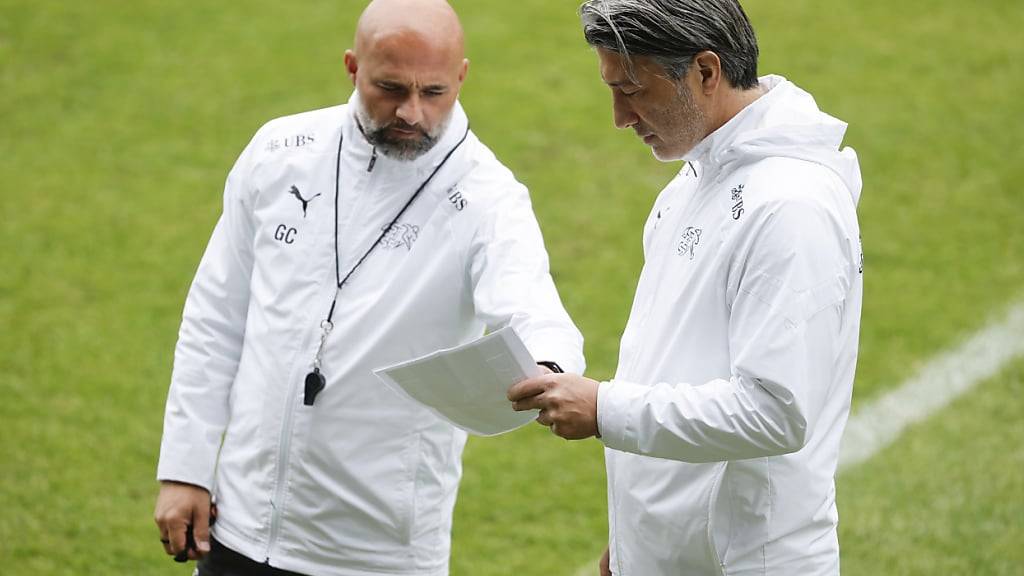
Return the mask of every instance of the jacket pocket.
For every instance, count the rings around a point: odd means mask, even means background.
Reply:
[[[721,563],[711,537],[710,514],[726,463],[710,463],[694,464],[621,453],[615,455],[616,472],[626,472],[616,478],[617,515],[614,530],[620,572],[628,576],[644,576],[656,574],[723,575]]]
[[[717,556],[725,574],[729,573],[729,568],[746,574],[756,566],[763,566],[763,553],[771,518],[772,502],[772,492],[769,457],[729,462],[725,468],[709,510],[709,540],[712,544],[712,550]]]
[[[714,567],[716,576],[726,576],[724,560],[728,551],[729,537],[729,522],[725,520],[731,517],[731,506],[732,502],[727,489],[723,490],[723,486],[729,469],[729,464],[725,463],[717,473],[708,499],[706,511],[707,515],[707,522],[706,537],[708,554]]]

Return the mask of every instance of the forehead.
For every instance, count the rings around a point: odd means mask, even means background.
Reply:
[[[605,82],[609,84],[615,84],[620,83],[627,78],[625,60],[621,54],[602,48],[596,50],[599,60],[600,75]]]
[[[619,53],[602,48],[597,48],[599,59],[601,77],[605,83],[611,86],[628,85],[636,84],[635,79],[640,85],[647,84],[661,68],[654,60],[646,56],[632,56],[632,69],[633,75],[631,79],[629,61]]]
[[[457,74],[461,63],[457,50],[445,42],[429,38],[411,29],[405,29],[374,35],[361,51],[361,66],[373,76],[387,76],[396,77],[413,75],[419,78],[441,80]]]

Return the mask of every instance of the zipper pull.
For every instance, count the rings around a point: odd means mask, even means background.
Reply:
[[[367,168],[367,172],[372,172],[375,166],[378,157],[376,148],[374,145],[372,152],[371,158]]]

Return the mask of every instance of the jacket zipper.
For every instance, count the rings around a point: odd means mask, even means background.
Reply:
[[[688,211],[694,207],[694,202],[702,200],[700,196],[702,192],[701,188],[704,183],[705,170],[703,166],[700,172],[694,171],[697,181],[688,197],[680,199],[684,202],[674,216],[668,216],[674,226],[685,221]],[[654,287],[654,291],[646,296],[642,312],[642,318],[636,331],[638,334],[644,330],[653,311],[665,266],[665,262],[658,262],[658,266],[652,276],[653,281],[648,284]],[[666,252],[671,252],[671,240],[674,236],[668,239],[664,239],[652,238],[651,245],[652,256],[657,259],[663,259]],[[630,365],[630,374],[636,374],[636,366],[640,359],[640,355],[635,355]],[[665,233],[674,234],[678,231],[670,225]],[[663,250],[661,245],[665,242],[669,242],[669,248]],[[704,203],[699,203],[696,208],[701,208]],[[689,164],[686,170],[692,170]],[[646,267],[649,262],[644,262]]]
[[[293,422],[295,414],[299,407],[299,396],[294,384],[289,388],[287,406],[282,425],[277,462],[275,488],[271,503],[271,518],[264,563],[269,564],[273,549],[279,536],[281,521],[281,517],[283,513],[287,474],[290,466],[291,442],[293,434]],[[328,283],[334,286],[330,278]]]
[[[286,481],[290,465],[291,443],[293,432],[293,422],[295,414],[299,407],[299,396],[297,392],[297,387],[294,383],[289,389],[288,394],[287,408],[283,418],[276,469],[276,479],[274,492],[271,502],[271,518],[264,563],[269,564],[273,549],[279,536],[282,515],[284,510],[284,502],[286,487]],[[334,283],[329,278],[329,285]]]
[[[265,563],[269,563],[272,550],[276,542],[280,528],[286,477],[289,465],[290,447],[292,432],[292,423],[297,401],[297,397],[294,384],[289,389],[289,399],[283,421],[277,463],[277,470],[274,494],[271,501],[271,520],[265,555]]]
[[[368,164],[366,171],[371,172],[373,171],[377,161],[378,156],[377,153],[377,149],[375,145],[372,150],[371,157]]]
[[[298,407],[298,395],[294,384],[289,389],[288,408],[284,416],[278,454],[275,489],[271,504],[271,518],[264,563],[269,564],[273,549],[279,536],[286,486],[286,479],[290,463],[290,446],[293,434],[293,419]],[[375,180],[373,173],[378,158],[376,147],[374,147],[366,171],[371,174],[371,179],[366,182],[365,186],[369,189],[371,181]],[[356,205],[353,210],[353,216],[361,209],[362,205]]]

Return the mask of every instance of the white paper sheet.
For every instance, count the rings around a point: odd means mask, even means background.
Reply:
[[[542,372],[512,327],[505,327],[473,342],[449,349],[440,350],[419,358],[374,370],[374,374],[394,391],[428,408],[441,418],[470,433],[481,436],[493,436],[519,428],[535,419],[538,411],[515,412],[506,396],[508,388],[521,380],[538,375]]]

